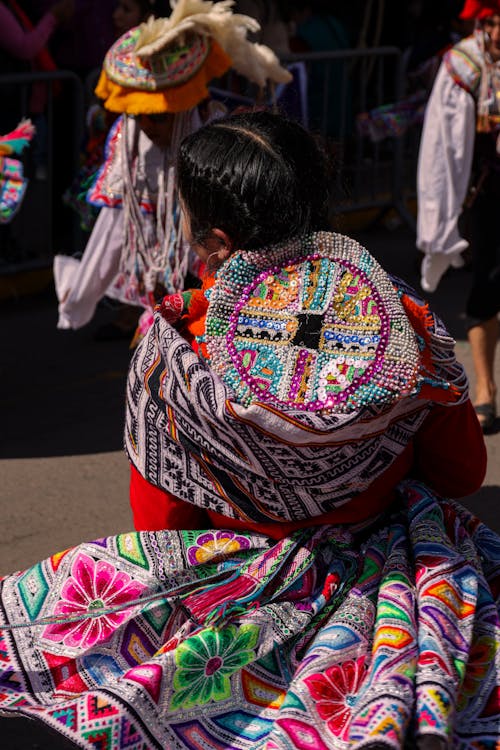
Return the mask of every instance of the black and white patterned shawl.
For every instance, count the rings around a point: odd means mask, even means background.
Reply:
[[[365,406],[349,413],[311,412],[257,402],[244,407],[225,383],[160,314],[156,314],[154,324],[133,357],[128,381],[125,444],[130,461],[149,482],[186,501],[228,516],[259,522],[300,520],[321,515],[347,502],[364,490],[392,464],[410,442],[432,408],[432,400],[416,391],[389,404]],[[454,357],[452,340],[437,317],[427,313],[429,337],[425,345],[441,382],[453,382],[459,395],[454,402],[459,403],[467,398],[467,384],[463,369]],[[421,303],[410,288],[392,278],[392,283],[399,295],[411,295],[416,305]],[[429,380],[422,371],[420,381]],[[441,400],[436,387],[436,401]]]

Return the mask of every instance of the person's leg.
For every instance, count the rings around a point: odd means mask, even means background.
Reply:
[[[495,381],[494,368],[496,348],[499,332],[499,322],[496,316],[472,326],[468,332],[468,338],[471,348],[475,377],[475,393],[473,401],[474,405],[490,405],[494,407],[497,389]],[[483,414],[478,412],[479,421],[484,425],[488,420],[488,413],[486,409]]]
[[[500,175],[493,173],[478,196],[470,213],[473,280],[466,307],[466,312],[468,319],[468,338],[471,348],[475,379],[475,387],[473,400],[479,420],[484,429],[489,429],[494,421],[496,413],[496,388],[494,369],[496,348],[499,332],[498,312],[500,308],[500,283],[498,257],[497,208],[500,197]]]

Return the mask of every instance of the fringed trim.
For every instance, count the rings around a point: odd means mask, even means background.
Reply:
[[[145,217],[135,191],[139,130],[137,123],[133,124],[134,130],[128,133],[132,121],[128,116],[123,119],[123,134],[119,144],[121,151],[123,170],[123,205],[125,233],[120,262],[120,272],[122,283],[127,286],[124,292],[129,299],[139,296],[143,305],[152,312],[154,304],[150,299],[160,284],[169,294],[182,288],[189,267],[190,249],[183,235],[180,212],[175,184],[174,156],[177,152],[182,139],[196,128],[197,114],[195,110],[175,115],[170,147],[164,152],[162,165],[158,175],[158,191],[154,217]]]
[[[437,317],[432,313],[427,302],[412,297],[405,292],[401,298],[401,302],[418,337],[420,349],[420,367],[418,393],[418,398],[424,399],[450,406],[464,402],[468,397],[468,381],[463,366],[457,360],[455,354],[455,341],[448,333]]]
[[[208,85],[211,80],[224,74],[231,66],[231,59],[216,42],[212,41],[210,51],[206,61],[202,68],[195,73],[192,78],[181,85],[157,91],[144,91],[137,89],[125,87],[113,82],[103,70],[100,76],[95,92],[98,97],[104,101],[105,108],[112,112],[132,115],[153,114],[168,112],[176,113],[186,111],[192,108],[209,96]]]

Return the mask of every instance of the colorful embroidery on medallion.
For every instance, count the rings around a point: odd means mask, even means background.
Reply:
[[[279,403],[301,410],[316,411],[320,410],[349,411],[369,403],[387,403],[412,391],[416,383],[418,364],[417,342],[394,290],[375,260],[356,243],[332,234],[319,233],[261,255],[271,257],[273,263],[261,269],[262,261],[251,252],[239,253],[225,265],[212,292],[207,320],[207,345],[212,365],[236,393],[240,402],[247,405],[254,400]],[[226,290],[237,288],[237,297]]]

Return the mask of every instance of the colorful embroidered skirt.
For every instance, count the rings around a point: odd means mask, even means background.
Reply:
[[[12,220],[21,206],[27,187],[27,181],[24,177],[23,165],[21,161],[15,158],[6,157],[0,155],[0,224],[7,224]]]
[[[304,530],[277,543],[263,536],[221,530],[127,534],[84,544],[2,580],[2,605],[0,656],[0,709],[42,720],[81,747],[90,750],[229,749],[248,750],[315,749],[376,746],[391,748],[409,747],[415,738],[442,739],[446,748],[495,748],[500,746],[500,664],[499,645],[500,538],[456,503],[438,500],[420,483],[403,483],[399,506],[370,528],[356,530],[327,526]]]

